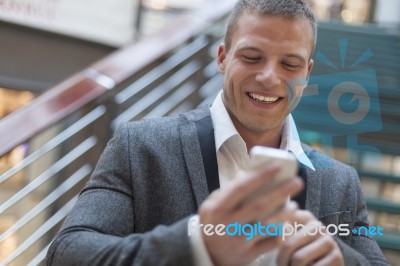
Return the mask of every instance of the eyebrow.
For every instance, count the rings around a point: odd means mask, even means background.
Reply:
[[[249,50],[257,52],[262,52],[262,50],[258,49],[259,48],[248,46],[244,46],[246,47],[242,47],[236,50],[239,52],[242,51]]]

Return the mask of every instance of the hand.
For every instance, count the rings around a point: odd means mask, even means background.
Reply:
[[[310,265],[325,266],[329,265],[336,266],[344,266],[344,261],[342,253],[338,245],[331,235],[318,233],[313,236],[305,233],[303,228],[296,234],[291,236],[281,245],[277,259],[277,264],[280,266],[284,266],[288,265],[293,266]],[[301,210],[296,210],[293,215],[295,221],[299,224],[311,226],[314,228],[319,222],[309,211]],[[326,230],[320,230],[324,233]]]
[[[302,189],[303,184],[300,178],[296,177],[286,181],[267,193],[255,198],[250,201],[245,201],[246,198],[264,184],[273,179],[280,169],[277,165],[270,165],[263,168],[247,172],[241,172],[237,178],[225,188],[213,192],[203,203],[199,209],[200,223],[204,225],[211,224],[215,226],[219,224],[226,225],[237,222],[240,224],[252,224],[265,214],[275,210],[268,218],[271,220],[281,221],[286,217],[291,216],[297,209],[296,203],[285,204],[288,197],[296,194]],[[227,235],[221,236],[216,235],[210,236],[203,235],[205,245],[215,265],[242,265],[250,263],[260,255],[272,249],[281,244],[281,237],[258,236],[250,240],[246,240],[246,236],[231,236]],[[277,210],[279,206],[284,206]]]

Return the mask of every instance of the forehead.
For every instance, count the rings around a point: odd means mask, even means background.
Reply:
[[[290,53],[295,52],[303,53],[305,57],[310,57],[313,49],[314,41],[314,34],[310,22],[304,18],[289,18],[281,16],[271,15],[259,15],[250,12],[246,12],[240,16],[232,32],[231,41],[232,48],[236,49],[249,45],[258,49],[267,49],[275,48],[277,51]]]

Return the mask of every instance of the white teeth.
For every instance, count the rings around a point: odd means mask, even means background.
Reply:
[[[267,97],[253,93],[249,93],[249,96],[254,99],[258,101],[268,103],[272,103],[276,102],[279,98],[280,97]]]

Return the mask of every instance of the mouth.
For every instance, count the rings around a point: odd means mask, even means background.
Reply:
[[[258,102],[268,104],[272,104],[277,102],[283,99],[282,97],[268,97],[254,93],[246,93],[250,98]]]

